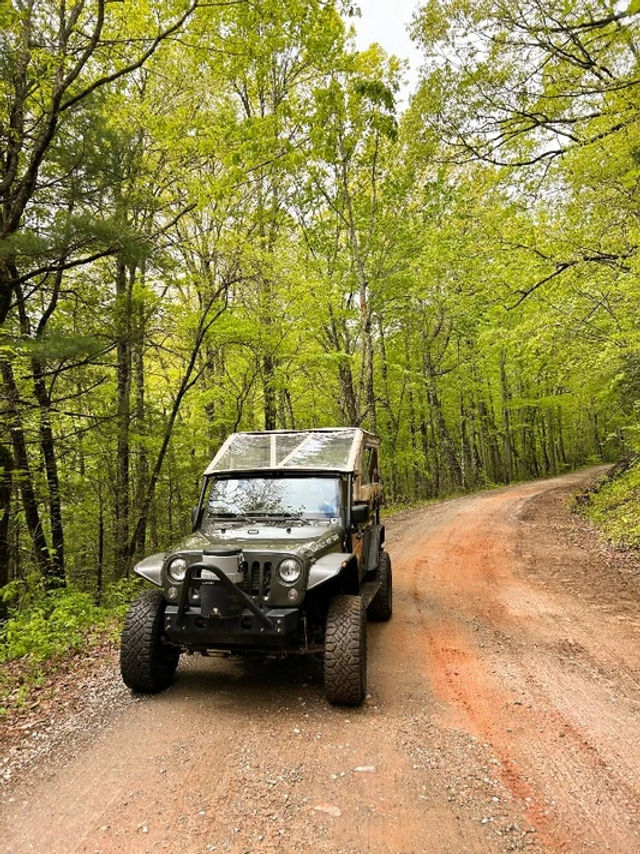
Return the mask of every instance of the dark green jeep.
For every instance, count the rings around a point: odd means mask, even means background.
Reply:
[[[283,657],[294,653],[323,655],[326,694],[331,703],[357,705],[365,699],[367,675],[366,619],[389,620],[392,610],[392,574],[379,515],[382,498],[378,461],[379,440],[359,427],[232,434],[206,470],[198,507],[194,508],[193,533],[169,551],[151,556],[136,565],[135,572],[159,588],[143,593],[130,607],[123,630],[120,661],[123,680],[134,692],[158,692],[171,684],[181,651]]]

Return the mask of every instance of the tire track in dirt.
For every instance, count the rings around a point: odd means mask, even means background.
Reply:
[[[527,822],[535,828],[539,841],[549,850],[563,850],[566,842],[553,833],[538,802],[534,788],[527,783],[523,773],[508,750],[504,749],[496,736],[494,718],[491,712],[499,694],[497,686],[487,690],[488,674],[481,666],[475,650],[465,639],[467,629],[464,623],[458,624],[447,616],[449,609],[435,604],[439,599],[439,590],[433,585],[425,584],[425,575],[429,572],[430,560],[424,557],[413,561],[410,584],[413,624],[419,627],[424,655],[424,670],[436,695],[445,703],[444,715],[448,725],[465,728],[488,743],[497,760],[499,778],[516,801],[520,803]],[[456,529],[461,522],[457,520],[451,524],[454,530],[445,529],[436,534],[447,542],[446,550],[462,563],[474,550],[466,543],[459,543]],[[467,562],[460,566],[456,564],[455,583],[468,571]],[[494,581],[494,574],[485,560],[488,571],[484,578],[488,581]],[[434,549],[434,555],[441,555],[445,548]],[[449,561],[444,571],[448,571],[453,563]],[[466,531],[466,526],[459,529]]]
[[[602,615],[580,606],[580,599],[568,601],[537,590],[533,579],[520,577],[516,549],[518,504],[535,494],[530,486],[472,499],[464,510],[465,524],[455,519],[435,532],[429,541],[433,558],[426,563],[432,583],[424,594],[424,560],[415,564],[411,591],[418,612],[424,614],[427,604],[420,601],[430,594],[432,614],[427,632],[426,653],[430,663],[428,668],[434,692],[445,702],[451,723],[469,729],[490,744],[500,762],[500,777],[538,831],[540,841],[548,851],[583,850],[594,845],[602,850],[632,851],[638,848],[640,793],[637,777],[638,761],[637,738],[632,739],[638,718],[626,716],[623,724],[628,733],[626,769],[630,779],[620,772],[611,732],[599,731],[596,712],[585,718],[565,708],[545,687],[553,687],[565,677],[565,663],[559,655],[539,654],[551,637],[564,644],[564,637],[555,624],[557,615],[565,615],[581,634],[608,638],[615,649],[622,646],[637,668],[638,648],[634,652],[617,636],[620,626],[602,621]],[[610,660],[598,661],[629,701],[628,672],[619,677]],[[602,697],[592,679],[587,681],[591,704],[607,719]],[[498,667],[494,656],[484,651],[493,647],[499,652]],[[569,655],[573,661],[576,650],[569,645]]]

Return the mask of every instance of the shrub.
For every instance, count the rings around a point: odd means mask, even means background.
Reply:
[[[615,545],[628,548],[640,548],[640,465],[637,461],[634,465],[614,473],[612,477],[604,480],[588,497],[588,501],[580,502],[583,506],[581,512],[602,531],[607,538]]]
[[[20,609],[11,614],[0,631],[0,661],[5,661],[27,655],[38,661],[72,650],[76,650],[81,646],[92,627],[104,620],[104,613],[94,605],[89,594],[65,590],[45,592],[39,597],[32,597],[30,602]]]

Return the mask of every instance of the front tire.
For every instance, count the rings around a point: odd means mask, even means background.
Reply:
[[[392,615],[392,573],[391,562],[389,554],[383,550],[380,554],[379,562],[376,575],[377,579],[380,583],[380,588],[370,603],[368,609],[368,615],[371,620],[376,621],[388,621]]]
[[[131,605],[126,616],[121,640],[120,657],[120,667],[123,680],[130,689],[137,693],[158,693],[172,684],[180,653],[179,647],[162,642],[165,604],[162,590],[152,590],[143,592]]]
[[[327,617],[325,635],[324,668],[324,678],[326,697],[331,704],[356,706],[361,704],[365,698],[367,685],[367,658],[366,611],[361,597],[354,595],[338,595],[331,600]]]

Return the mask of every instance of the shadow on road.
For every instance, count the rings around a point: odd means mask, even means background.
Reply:
[[[175,683],[166,691],[159,695],[142,698],[144,702],[167,706],[178,706],[184,709],[190,706],[205,703],[213,709],[232,706],[235,713],[244,712],[250,715],[259,707],[261,712],[299,705],[301,699],[309,709],[326,707],[323,685],[322,661],[311,657],[295,657],[274,661],[235,658],[223,659],[217,657],[185,656],[178,669]]]

